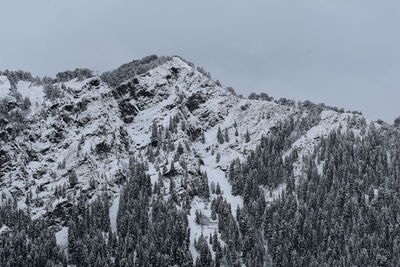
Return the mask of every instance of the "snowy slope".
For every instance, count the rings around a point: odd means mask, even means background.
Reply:
[[[28,97],[32,105],[32,108],[34,113],[37,111],[44,101],[44,97],[43,86],[39,85],[36,85],[31,82],[27,81],[19,81],[17,84],[17,91],[21,94],[23,98]]]
[[[306,133],[293,143],[291,149],[285,153],[285,156],[289,155],[293,149],[297,149],[299,152],[299,156],[298,160],[295,165],[294,172],[295,177],[302,175],[302,170],[303,158],[312,154],[314,150],[314,146],[319,142],[322,137],[327,137],[331,132],[339,129],[343,133],[347,130],[353,131],[356,135],[360,135],[360,129],[356,127],[349,126],[350,118],[357,121],[362,120],[362,116],[357,114],[341,113],[331,110],[325,110],[320,114],[321,119],[319,123],[311,128]]]
[[[34,124],[29,130],[29,135],[22,135],[13,142],[5,144],[8,148],[8,168],[6,178],[3,182],[3,192],[15,195],[20,195],[20,205],[24,206],[27,194],[22,191],[27,188],[32,192],[32,197],[35,201],[32,210],[33,216],[41,215],[66,203],[68,197],[75,198],[76,190],[67,189],[65,198],[55,199],[54,194],[56,187],[67,186],[68,175],[73,169],[79,177],[79,190],[90,190],[89,181],[93,178],[96,182],[95,186],[100,188],[108,186],[107,181],[116,172],[121,169],[122,159],[121,152],[125,150],[125,144],[121,143],[119,127],[123,124],[119,119],[116,101],[111,97],[106,95],[112,90],[106,85],[100,83],[97,87],[90,84],[98,78],[93,78],[82,82],[72,81],[66,84],[73,89],[70,93],[66,92],[63,98],[55,102],[40,99],[37,101],[43,101],[40,114],[34,114]],[[34,96],[26,92],[30,86],[22,86],[22,94]],[[21,165],[14,165],[11,159],[18,159]],[[83,107],[73,113],[73,109],[79,106]],[[65,161],[65,167],[61,168],[58,166]],[[105,157],[103,149],[109,152]]]
[[[11,91],[11,86],[10,82],[6,76],[4,76],[0,75],[0,98],[3,98],[10,95]]]

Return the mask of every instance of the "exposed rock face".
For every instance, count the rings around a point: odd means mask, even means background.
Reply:
[[[190,112],[191,112],[199,108],[200,105],[205,103],[207,99],[203,98],[202,94],[196,93],[198,94],[193,94],[193,95],[189,97],[187,102],[186,105]]]

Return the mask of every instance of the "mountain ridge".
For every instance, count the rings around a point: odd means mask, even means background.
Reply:
[[[69,82],[54,83],[61,89],[62,85],[66,88],[65,95],[61,100],[49,101],[44,98],[41,103],[35,101],[35,97],[26,93],[29,89],[22,83],[21,93],[23,97],[30,97],[31,102],[35,105],[45,105],[51,113],[57,111],[65,117],[45,121],[46,126],[39,126],[40,129],[49,129],[47,135],[41,134],[41,140],[53,140],[53,142],[42,142],[40,149],[36,148],[36,152],[48,153],[54,143],[58,143],[59,134],[58,130],[63,129],[72,122],[76,125],[75,133],[82,129],[91,133],[82,133],[80,138],[76,133],[73,141],[63,142],[59,147],[69,147],[69,143],[76,144],[77,154],[81,148],[84,154],[91,151],[102,153],[116,154],[121,153],[123,147],[131,146],[134,142],[135,148],[144,149],[148,144],[149,130],[154,121],[162,123],[162,127],[167,128],[169,123],[166,119],[177,115],[185,118],[189,130],[180,142],[191,142],[199,139],[202,132],[210,128],[213,135],[216,130],[215,126],[222,120],[220,127],[231,128],[234,123],[238,123],[244,134],[244,127],[249,128],[250,133],[257,141],[265,134],[270,126],[294,113],[294,108],[283,106],[267,101],[241,99],[227,90],[223,88],[185,61],[178,57],[173,57],[160,65],[140,75],[132,77],[113,89],[97,77],[88,78],[80,82],[75,78]],[[74,159],[73,152],[67,149],[63,152],[55,152],[56,156],[63,155]],[[65,114],[78,107],[79,114],[74,114],[78,119],[73,120]],[[96,136],[99,141],[92,140],[90,145],[83,140],[86,135]],[[135,118],[142,127],[127,127],[126,124],[132,123]],[[73,164],[67,158],[67,166],[76,164],[86,166],[76,158]],[[106,132],[104,140],[99,137],[99,128]],[[57,162],[49,162],[48,165],[61,165],[63,160],[57,159]],[[36,175],[40,175],[42,169],[35,166]],[[112,143],[112,131],[116,136],[117,143]],[[248,114],[261,114],[260,116],[250,115],[251,120],[247,121]],[[17,172],[17,177],[23,176],[24,170]],[[34,109],[29,116],[38,116]],[[246,149],[251,150],[253,145],[248,144]],[[89,180],[96,178],[93,176],[85,182],[87,186]],[[71,130],[66,136],[74,135]],[[331,116],[335,117],[336,113],[332,111]],[[341,121],[345,120],[347,116],[342,116]],[[37,188],[42,188],[44,184],[40,184]],[[128,134],[131,138],[123,139]],[[6,169],[9,176],[11,170]],[[233,117],[228,114],[234,112]],[[102,116],[95,116],[96,112]],[[68,175],[63,172],[62,177]],[[30,174],[35,177],[35,172]],[[45,117],[51,117],[50,113]],[[266,124],[260,123],[265,120]],[[93,159],[99,160],[97,156]],[[158,116],[164,112],[163,116]]]
[[[106,193],[109,210],[111,234],[119,231],[117,225],[121,195],[125,198],[123,189],[130,180],[132,162],[143,162],[153,190],[164,189],[163,198],[170,198],[186,212],[190,233],[188,248],[193,258],[201,257],[195,241],[204,236],[213,235],[219,228],[218,220],[212,218],[213,209],[210,200],[217,201],[222,194],[233,218],[237,216],[235,209],[240,210],[248,200],[236,176],[231,176],[236,168],[241,168],[261,148],[272,144],[275,148],[269,153],[281,159],[271,165],[288,167],[293,173],[293,178],[296,184],[300,183],[307,167],[309,157],[316,153],[316,147],[333,133],[346,134],[350,132],[357,137],[364,138],[369,132],[368,126],[390,132],[393,126],[379,122],[367,122],[361,114],[347,112],[309,102],[279,101],[241,98],[229,89],[222,87],[218,81],[213,81],[208,73],[179,57],[175,56],[160,60],[149,69],[152,61],[147,58],[142,71],[126,71],[127,64],[121,69],[129,75],[115,75],[125,80],[113,87],[99,76],[81,77],[79,72],[58,75],[58,79],[43,84],[19,80],[12,82],[4,75],[0,75],[0,143],[0,185],[2,193],[2,202],[13,198],[18,208],[27,209],[33,219],[46,218],[56,233],[57,244],[67,249],[69,225],[73,208],[81,200],[87,203],[94,203]],[[276,174],[281,178],[258,185],[265,196],[266,205],[270,205],[287,192],[290,179],[288,174]],[[279,140],[267,139],[276,132],[283,133]],[[207,224],[197,223],[199,210]],[[323,174],[324,162],[320,162],[317,166],[319,173]],[[227,245],[223,240],[225,235],[223,231],[218,235],[223,245]],[[216,194],[214,189],[218,185],[222,193]],[[62,80],[73,75],[79,75],[69,80]],[[211,254],[214,260],[217,254],[214,250]],[[112,71],[106,79],[112,80]]]

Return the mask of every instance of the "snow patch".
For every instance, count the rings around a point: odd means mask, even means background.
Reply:
[[[120,195],[119,193],[115,199],[114,199],[112,204],[109,210],[110,223],[112,232],[116,232],[117,230],[117,217],[119,205]]]
[[[39,85],[35,85],[32,83],[28,81],[19,81],[17,84],[17,89],[20,94],[21,92],[21,94],[23,98],[27,97],[30,101],[32,105],[32,109],[36,110],[38,105],[40,107],[44,100],[44,94],[43,87]]]
[[[63,248],[67,248],[68,244],[68,227],[62,227],[59,231],[55,233],[56,241],[57,245],[58,245]]]
[[[0,98],[3,98],[9,96],[11,92],[11,85],[9,79],[5,76],[1,75],[3,76],[0,76]]]

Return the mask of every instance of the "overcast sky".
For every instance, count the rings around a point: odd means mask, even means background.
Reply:
[[[43,0],[10,0],[1,2],[0,21],[0,69],[22,69],[41,76],[45,75],[54,76],[57,72],[78,67],[87,67],[101,72],[112,69],[123,63],[151,54],[164,55],[179,55],[206,69],[226,86],[232,86],[240,93],[247,95],[252,91],[265,92],[276,97],[286,97],[298,100],[310,100],[355,110],[360,110],[370,119],[381,118],[390,122],[400,114],[400,1],[396,0],[264,0],[260,1],[212,0],[191,1],[185,0],[142,1],[124,0],[71,0],[65,1]]]

